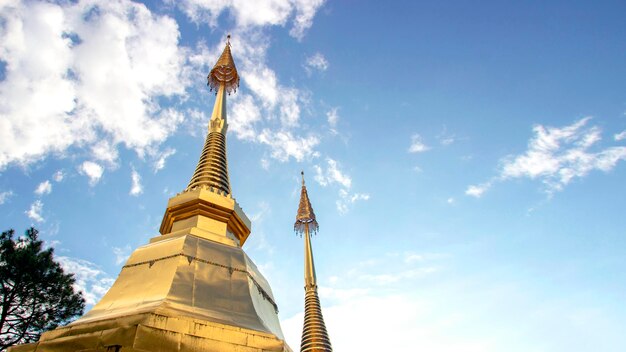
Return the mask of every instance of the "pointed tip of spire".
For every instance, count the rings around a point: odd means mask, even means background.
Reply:
[[[305,185],[304,173],[305,172],[301,171],[302,183],[303,188]]]

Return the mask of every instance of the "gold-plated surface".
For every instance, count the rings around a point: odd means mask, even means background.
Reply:
[[[305,240],[304,253],[305,301],[304,321],[301,345],[301,352],[332,352],[332,347],[323,318],[321,307],[317,290],[317,286],[311,239],[310,226],[317,230],[318,226],[313,209],[311,205],[305,185],[303,171],[302,173],[302,187],[298,213],[294,227],[296,232],[304,233]]]
[[[207,78],[208,80],[208,85],[213,89],[218,89],[223,84],[228,94],[236,90],[239,86],[239,77],[230,49],[230,36],[229,34],[226,46],[213,69],[210,72]]]
[[[133,252],[110,289],[88,313],[69,325],[44,333],[38,342],[8,348],[12,352],[40,351],[45,352],[95,351],[126,352],[152,351],[183,352],[218,351],[257,352],[265,351],[292,352],[284,340],[277,314],[278,310],[269,284],[241,247],[250,233],[251,223],[230,193],[226,157],[225,136],[227,127],[225,93],[230,91],[239,80],[228,43],[221,57],[209,76],[209,81],[219,84],[217,98],[209,126],[209,131],[200,161],[188,188],[169,200],[160,229],[161,234]]]
[[[315,234],[319,228],[316,217],[310,202],[305,185],[304,174],[305,173],[301,172],[302,180],[302,185],[300,201],[295,223],[294,226],[294,231],[300,234],[304,233],[306,227]]]
[[[250,233],[251,224],[248,218],[238,204],[236,200],[211,187],[201,186],[193,190],[180,193],[169,200],[160,229],[160,233],[165,236],[173,236],[185,231],[190,231],[195,235],[227,244],[243,246]]]
[[[220,58],[209,76],[209,85],[218,90],[216,100],[209,124],[209,131],[198,164],[186,190],[191,190],[203,186],[211,187],[227,195],[231,194],[228,170],[226,147],[227,118],[226,109],[226,96],[225,92],[230,90],[229,85],[233,79],[239,80],[230,51],[230,43],[228,43],[225,48]],[[224,76],[220,72],[230,72],[234,77]]]

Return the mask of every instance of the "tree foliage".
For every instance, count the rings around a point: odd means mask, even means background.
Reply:
[[[73,275],[65,273],[59,263],[53,260],[53,248],[43,249],[43,242],[37,238],[38,230],[31,228],[26,231],[25,236],[14,240],[14,231],[10,230],[2,233],[0,237],[0,301],[2,308],[0,319],[0,352],[12,345],[36,341],[43,332],[68,322],[77,316],[82,314],[85,304],[82,294],[74,291],[73,285],[75,281]]]

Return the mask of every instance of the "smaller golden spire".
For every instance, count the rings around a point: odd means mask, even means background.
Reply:
[[[306,190],[303,171],[301,172],[302,178],[302,187],[300,203],[294,229],[297,233],[304,234],[305,240],[304,255],[305,303],[304,322],[301,343],[301,352],[332,352],[332,346],[325,325],[321,309],[321,306],[317,290],[317,285],[310,231],[318,231],[318,224]]]

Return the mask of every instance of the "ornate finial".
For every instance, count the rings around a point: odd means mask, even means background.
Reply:
[[[213,90],[219,90],[220,85],[224,84],[225,90],[228,94],[236,90],[239,85],[239,76],[231,53],[230,36],[229,34],[227,37],[227,42],[223,51],[217,62],[207,77],[208,81],[207,85]]]
[[[295,224],[294,225],[294,230],[297,234],[301,234],[305,232],[305,228],[309,227],[308,228],[311,232],[315,233],[319,230],[319,226],[316,220],[316,217],[310,202],[305,184],[303,171],[301,172],[302,178],[302,187],[301,194],[298,211]]]

